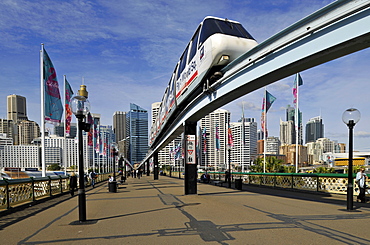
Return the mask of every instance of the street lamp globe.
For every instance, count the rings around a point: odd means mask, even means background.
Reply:
[[[90,104],[89,100],[85,97],[84,96],[76,95],[71,100],[71,108],[73,113],[77,118],[80,117],[85,117],[90,111]]]
[[[342,118],[343,122],[347,125],[351,124],[355,125],[360,119],[361,118],[361,114],[360,114],[359,110],[358,110],[354,108],[350,108],[343,112]]]

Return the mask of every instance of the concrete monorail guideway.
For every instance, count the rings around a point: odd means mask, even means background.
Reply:
[[[209,113],[242,96],[296,73],[355,52],[370,47],[370,0],[339,0],[317,11],[273,36],[238,58],[223,69],[224,76],[187,105],[180,115],[175,119],[149,152],[143,163],[148,162],[152,156],[183,132],[186,122],[196,122]]]

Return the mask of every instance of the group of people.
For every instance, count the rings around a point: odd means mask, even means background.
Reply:
[[[140,179],[140,176],[141,178],[143,174],[143,170],[140,168],[138,169],[134,170],[136,169],[130,170],[128,172],[127,177],[131,176],[132,178],[136,178],[136,177]]]
[[[74,194],[74,193],[77,188],[78,184],[77,179],[77,177],[73,171],[69,179],[69,185],[70,193],[73,198]],[[96,180],[98,176],[94,171],[91,171],[89,174],[89,179],[90,177],[92,187],[94,188],[96,183]],[[85,186],[88,182],[87,176],[84,176],[84,180],[85,184]]]

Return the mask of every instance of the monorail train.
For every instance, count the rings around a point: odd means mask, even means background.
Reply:
[[[257,42],[244,28],[239,22],[208,16],[201,22],[181,56],[174,70],[161,102],[159,112],[155,122],[151,127],[150,138],[150,145],[154,144],[156,138],[162,131],[166,129],[166,123],[175,117],[185,108],[186,104],[202,92],[204,86],[209,86],[222,76],[221,69],[241,55],[256,46]]]

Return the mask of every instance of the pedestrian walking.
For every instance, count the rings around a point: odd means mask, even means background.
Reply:
[[[77,188],[77,176],[76,178],[75,173],[72,173],[69,180],[69,185],[70,193],[72,197],[74,196],[74,192]]]
[[[93,188],[95,187],[96,179],[97,179],[97,175],[94,170],[91,172],[90,172],[89,176],[91,180],[91,184]]]
[[[365,203],[366,201],[365,193],[366,189],[366,179],[368,178],[365,172],[364,173],[365,169],[363,168],[361,168],[359,172],[356,175],[356,182],[359,188],[359,195],[357,197],[357,201],[360,202]]]

